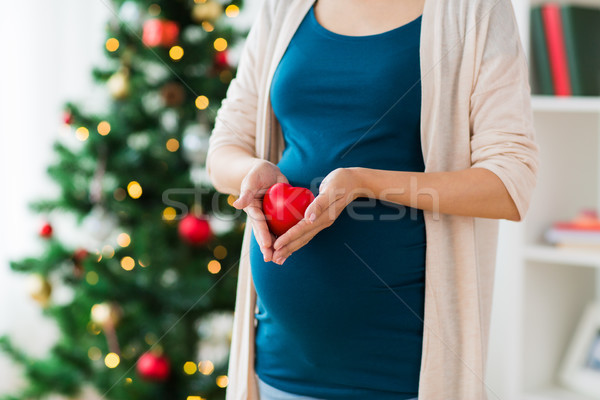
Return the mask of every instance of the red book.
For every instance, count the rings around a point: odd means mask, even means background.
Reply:
[[[568,96],[572,95],[569,73],[567,54],[560,12],[560,5],[556,3],[547,3],[542,6],[541,10],[543,21],[547,47],[555,93],[558,96]]]
[[[553,228],[557,230],[567,231],[596,232],[600,232],[600,222],[593,223],[587,224],[582,224],[574,222],[558,222],[553,224]]]

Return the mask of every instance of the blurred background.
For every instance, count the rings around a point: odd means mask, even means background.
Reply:
[[[52,396],[58,391],[75,396],[76,388],[96,379],[97,390],[85,391],[80,398],[95,398],[99,388],[107,391],[119,378],[124,385],[111,389],[113,398],[184,398],[195,393],[210,393],[212,398],[222,398],[226,384],[225,367],[235,284],[235,264],[240,225],[235,216],[222,223],[209,221],[215,212],[193,193],[207,189],[201,166],[214,113],[234,73],[241,45],[260,3],[201,1],[177,2],[86,0],[60,0],[49,3],[19,2],[11,5],[0,18],[0,31],[6,40],[7,57],[0,67],[1,178],[6,185],[0,200],[7,212],[0,228],[0,333],[3,337],[0,354],[0,394],[18,399]],[[157,345],[159,337],[183,310],[192,310],[182,323],[193,333],[190,337],[171,330],[171,344]],[[164,204],[160,195],[166,187],[183,189],[171,197],[181,203]],[[149,349],[145,371],[128,370]],[[196,305],[199,295],[227,274],[231,275]],[[152,290],[160,297],[173,298],[170,304],[152,304]],[[153,305],[145,310],[136,308],[141,295]],[[177,350],[177,341],[195,342],[185,350]],[[169,380],[169,396],[155,390]],[[89,378],[100,365],[107,375]],[[130,221],[146,217],[147,225],[138,226]],[[128,326],[137,326],[143,332],[133,332]],[[161,170],[150,166],[160,162]]]
[[[0,172],[4,190],[0,200],[5,219],[0,224],[0,398],[141,399],[222,399],[227,385],[226,366],[235,288],[236,264],[244,221],[229,205],[233,199],[213,193],[202,166],[215,113],[234,73],[243,41],[261,1],[192,0],[164,1],[130,0],[56,0],[52,2],[12,2],[0,16],[0,30],[5,56],[0,64]],[[533,110],[542,157],[539,181],[527,218],[519,224],[502,220],[495,285],[487,380],[489,399],[516,400],[587,400],[600,398],[600,314],[598,307],[600,228],[596,210],[600,201],[600,4],[597,0],[549,2],[534,0],[512,0],[530,67]]]

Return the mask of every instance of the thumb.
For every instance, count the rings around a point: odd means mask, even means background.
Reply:
[[[305,211],[304,217],[309,223],[313,223],[329,206],[330,203],[328,197],[327,192],[320,192],[317,196],[309,205]]]
[[[232,203],[235,208],[239,209],[243,209],[249,205],[253,199],[254,198],[254,194],[251,190],[246,190],[241,193],[241,195]]]

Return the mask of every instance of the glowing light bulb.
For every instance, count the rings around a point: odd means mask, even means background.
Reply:
[[[109,38],[106,42],[106,49],[110,52],[115,52],[119,47],[119,41],[115,38]]]
[[[197,370],[197,367],[195,363],[190,361],[189,361],[184,364],[183,369],[186,374],[191,375],[195,374]]]
[[[236,17],[239,15],[239,11],[240,11],[238,6],[232,4],[228,6],[227,5],[225,12],[226,16],[232,18]]]
[[[176,215],[176,210],[172,207],[166,207],[163,211],[163,219],[169,221],[171,221],[175,219]]]
[[[105,365],[109,368],[115,368],[119,365],[120,361],[120,357],[115,353],[111,353],[113,352],[107,354],[104,361],[105,361]]]
[[[226,388],[228,384],[228,377],[225,375],[221,375],[216,378],[216,384],[221,388]]]
[[[117,243],[122,247],[127,247],[131,243],[131,239],[129,235],[128,234],[123,232],[124,233],[120,233],[117,238]]]
[[[179,61],[183,56],[184,55],[184,51],[182,47],[180,46],[174,46],[170,49],[169,53],[170,57],[175,61]]]
[[[227,43],[226,39],[222,38],[216,38],[213,44],[216,51],[224,51],[227,47]]]
[[[135,261],[132,257],[128,256],[126,256],[121,259],[121,266],[124,270],[129,271],[133,270],[135,266]]]
[[[75,132],[77,139],[81,140],[79,141],[84,141],[88,139],[89,135],[89,130],[85,127],[78,127]]]
[[[198,109],[203,110],[207,108],[209,104],[209,100],[206,96],[202,95],[199,95],[201,96],[198,96],[195,102],[195,104]]]
[[[103,136],[105,136],[109,134],[111,130],[111,126],[107,121],[103,121],[99,123],[97,127],[98,133]]]
[[[166,143],[166,147],[168,151],[173,152],[177,151],[178,150],[180,145],[178,140],[174,138],[170,138]]]
[[[140,184],[136,181],[130,181],[127,187],[128,194],[134,199],[138,199],[142,194],[142,188]]]
[[[208,266],[207,267],[209,272],[213,274],[217,274],[221,269],[221,264],[216,260],[211,260],[208,264]]]

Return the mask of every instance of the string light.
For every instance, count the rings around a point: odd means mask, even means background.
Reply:
[[[106,42],[106,49],[110,52],[115,52],[119,47],[119,41],[115,38],[109,38]]]
[[[155,344],[158,339],[156,335],[152,333],[148,333],[145,337],[145,340],[147,344],[151,346]]]
[[[99,134],[103,136],[105,136],[109,134],[111,130],[111,125],[106,121],[102,121],[98,124],[97,129]]]
[[[158,16],[161,12],[161,7],[157,4],[151,4],[148,9],[148,13],[152,16]]]
[[[169,221],[171,221],[175,219],[176,215],[176,210],[172,207],[166,207],[163,211],[163,219]]]
[[[221,375],[216,378],[216,384],[221,388],[226,388],[228,384],[228,377],[225,375]]]
[[[196,373],[197,369],[196,363],[189,361],[185,363],[183,367],[184,372],[188,375],[192,375]]]
[[[89,271],[86,275],[86,282],[92,286],[97,284],[99,280],[99,278],[98,274],[94,271]]]
[[[132,345],[127,345],[129,346],[126,346],[122,353],[122,357],[128,359],[132,359],[133,357],[137,355],[137,351],[136,347]]]
[[[227,255],[227,250],[224,246],[220,245],[218,245],[213,251],[214,257],[221,260],[224,259]]]
[[[146,267],[150,265],[150,263],[148,259],[146,258],[141,258],[137,260],[140,266],[145,268]]]
[[[100,359],[102,355],[102,354],[99,348],[93,346],[88,349],[88,356],[91,360],[95,361]]]
[[[138,199],[142,194],[142,188],[140,184],[136,181],[130,181],[127,187],[128,194],[134,199]]]
[[[89,131],[87,128],[83,127],[78,127],[75,132],[76,136],[80,141],[84,141],[88,139],[89,135]]]
[[[168,151],[173,152],[177,151],[178,150],[180,145],[178,140],[174,138],[170,138],[166,143],[166,147]]]
[[[114,256],[115,252],[114,248],[113,247],[109,245],[105,245],[104,247],[103,245],[102,252],[103,256],[107,258],[111,258]]]
[[[214,26],[209,22],[207,21],[203,21],[202,24],[202,28],[207,32],[212,32],[214,30]]]
[[[116,201],[123,201],[126,197],[127,193],[126,192],[123,188],[118,188],[114,190],[113,195]]]
[[[198,4],[203,3],[204,3],[208,0],[194,0],[194,2]]]
[[[131,239],[129,235],[128,234],[123,232],[118,235],[117,240],[119,246],[123,247],[127,247],[131,243]]]
[[[223,83],[227,83],[232,80],[233,75],[232,74],[230,70],[224,70],[219,73],[219,78]]]
[[[232,18],[237,17],[239,14],[239,7],[235,5],[231,4],[232,5],[227,6],[225,12],[226,16]]]
[[[195,101],[195,104],[198,109],[203,110],[207,108],[209,104],[209,100],[206,96],[202,95],[201,95],[197,97]]]
[[[184,55],[184,51],[182,47],[177,45],[171,48],[169,52],[170,57],[175,61],[179,61],[183,56]]]
[[[125,384],[128,385],[132,383],[133,382],[132,378],[128,377],[126,378],[125,379]]]
[[[87,326],[87,331],[93,335],[99,335],[101,332],[101,330],[94,322],[90,321]]]
[[[227,47],[227,43],[226,39],[222,38],[216,38],[213,44],[216,51],[224,51]]]
[[[208,264],[208,266],[207,267],[209,272],[213,274],[217,274],[221,269],[221,264],[216,260],[211,260]]]
[[[206,400],[206,399],[200,396],[191,395],[187,397],[187,400]]]
[[[135,262],[133,258],[129,256],[126,256],[121,259],[121,266],[124,270],[129,271],[133,270],[135,266]]]
[[[119,365],[120,361],[120,357],[115,353],[111,353],[113,352],[107,354],[104,361],[105,361],[105,365],[109,368],[115,368]]]
[[[209,375],[213,373],[214,369],[214,364],[209,360],[205,360],[207,361],[201,361],[198,366],[198,371],[204,375]]]

